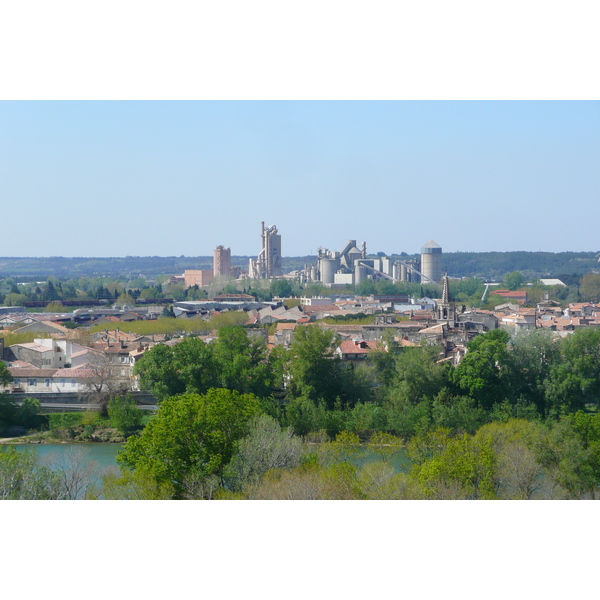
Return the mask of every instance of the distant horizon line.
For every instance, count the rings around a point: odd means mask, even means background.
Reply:
[[[66,256],[62,255],[32,256],[0,256],[0,260],[31,259],[115,259],[148,258],[183,259],[192,258],[213,258],[213,254],[185,255],[131,255],[121,255],[103,256],[97,255],[93,256],[80,255]],[[454,251],[443,251],[442,254],[487,254],[498,253],[502,254],[517,253],[526,253],[537,254],[541,253],[554,254],[600,254],[600,250],[564,250],[560,251],[540,250],[458,250]],[[282,256],[282,259],[289,259],[309,257],[317,257],[317,254],[299,254],[295,255]],[[236,255],[232,254],[230,258],[256,258],[258,254],[250,255]],[[384,256],[402,256],[402,252],[393,252]],[[420,255],[420,252],[408,253],[404,252],[404,256],[411,256]],[[367,254],[377,256],[377,252]]]

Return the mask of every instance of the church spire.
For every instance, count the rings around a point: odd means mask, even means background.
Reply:
[[[446,273],[443,279],[442,303],[443,304],[448,304],[449,302],[449,280],[447,272]]]

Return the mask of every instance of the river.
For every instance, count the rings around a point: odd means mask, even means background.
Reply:
[[[34,449],[43,463],[64,459],[70,451],[77,450],[83,452],[86,461],[94,461],[99,469],[111,466],[116,468],[117,464],[115,458],[118,451],[122,448],[124,444],[94,443],[65,443],[61,444],[17,444],[13,446],[19,450]],[[366,446],[361,446],[354,455],[346,457],[349,461],[360,467],[368,463],[382,459],[379,455]],[[406,471],[410,463],[406,456],[404,449],[400,448],[393,456],[390,461],[397,471]]]
[[[70,451],[77,450],[82,452],[86,462],[93,461],[97,464],[98,469],[110,466],[117,466],[115,458],[117,453],[123,446],[123,444],[95,443],[67,443],[65,444],[16,444],[12,446],[21,451],[29,450],[33,449],[38,455],[42,463],[64,459]]]

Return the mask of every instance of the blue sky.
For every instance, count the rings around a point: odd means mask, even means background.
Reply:
[[[432,238],[446,251],[597,251],[600,214],[600,103],[592,101],[119,101],[5,101],[0,103],[0,191],[3,204],[22,226],[4,227],[2,255],[20,256],[209,255],[217,244],[229,245],[234,255],[258,253],[260,221],[278,225],[284,255],[314,254],[319,246],[340,250],[348,239],[365,240],[370,251],[415,253]]]

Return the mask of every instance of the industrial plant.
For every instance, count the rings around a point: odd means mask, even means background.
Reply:
[[[349,240],[341,251],[333,251],[320,246],[314,263],[305,265],[304,268],[284,275],[282,269],[281,237],[275,225],[265,226],[264,220],[261,224],[261,248],[256,259],[249,259],[249,266],[247,274],[231,264],[231,249],[220,245],[213,252],[213,270],[186,271],[182,276],[171,278],[171,282],[184,281],[187,287],[196,284],[200,286],[207,285],[214,280],[223,281],[242,278],[257,279],[270,279],[283,277],[298,279],[304,283],[317,282],[327,287],[358,285],[365,280],[380,281],[423,283],[439,283],[442,278],[442,248],[432,239],[421,248],[420,260],[412,259],[401,260],[383,255],[368,259],[366,241],[359,248],[356,240]]]
[[[282,276],[281,259],[281,238],[275,225],[265,228],[264,220],[261,224],[262,227],[261,238],[262,245],[261,250],[256,260],[250,259],[249,264],[249,277],[255,279],[269,279]]]
[[[421,262],[415,260],[401,261],[383,255],[376,258],[367,258],[365,241],[358,249],[356,240],[349,240],[345,247],[340,251],[331,251],[325,248],[319,248],[317,258],[314,264],[305,266],[298,274],[299,278],[304,282],[314,281],[328,287],[347,285],[358,285],[367,278],[374,281],[385,279],[395,282],[401,281],[431,283],[438,283],[442,277],[442,248],[431,239],[421,250]]]

